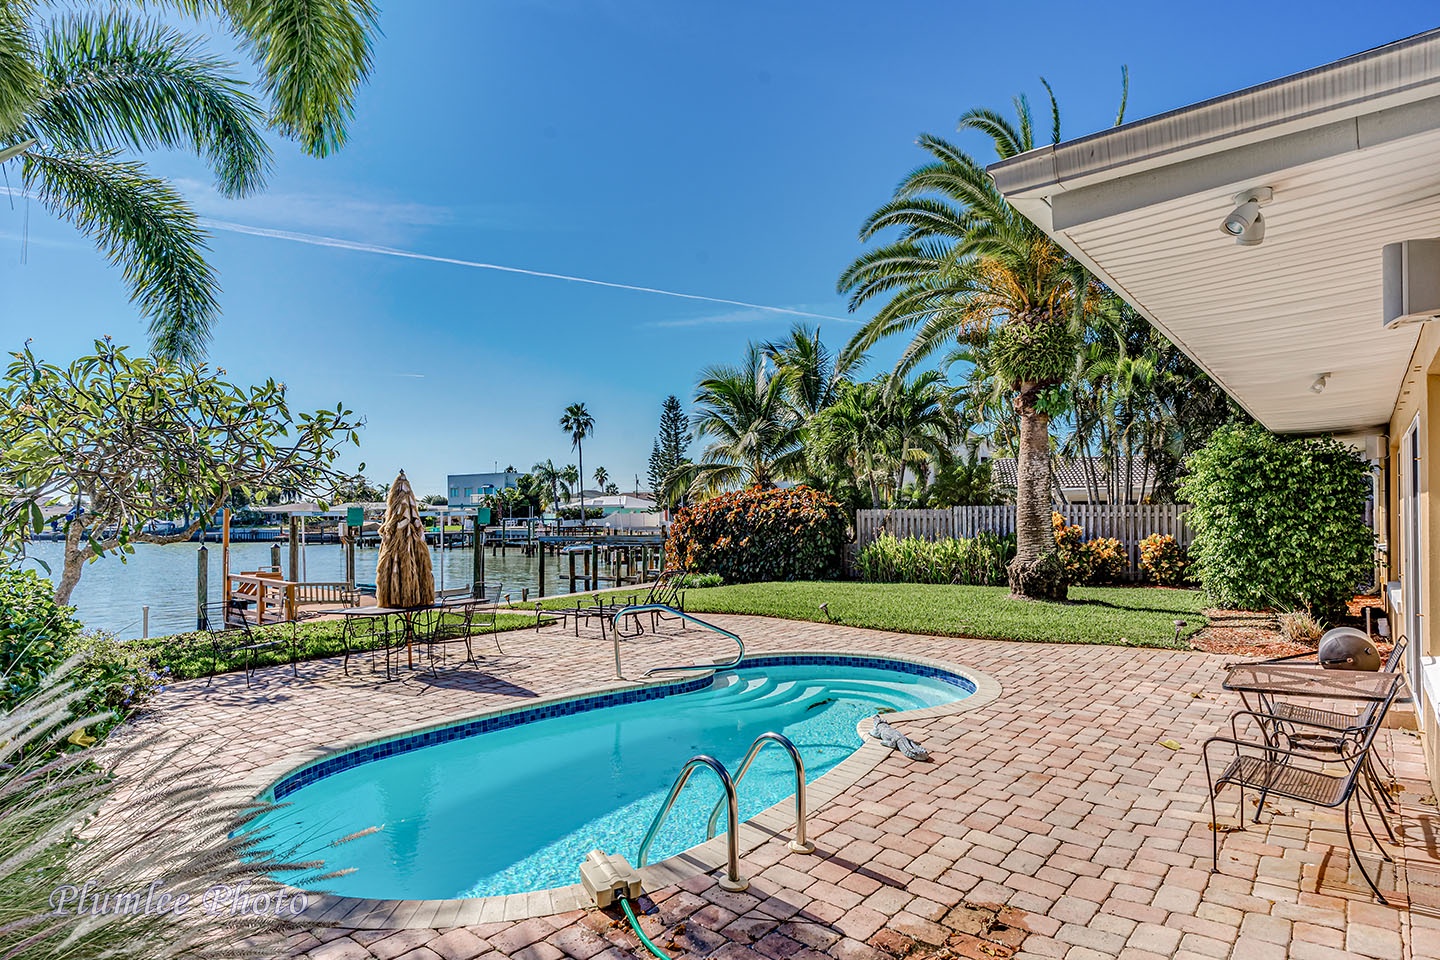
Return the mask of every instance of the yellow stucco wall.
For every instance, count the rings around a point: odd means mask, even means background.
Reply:
[[[1418,416],[1420,444],[1419,505],[1421,524],[1420,556],[1422,565],[1421,636],[1409,638],[1426,656],[1440,655],[1440,638],[1434,625],[1440,614],[1440,565],[1429,560],[1440,546],[1440,510],[1432,499],[1433,492],[1440,489],[1440,324],[1426,323],[1397,399],[1389,427],[1390,455],[1385,464],[1383,514],[1377,518],[1377,528],[1386,532],[1388,564],[1387,581],[1400,579],[1404,562],[1400,525],[1400,502],[1404,464],[1401,460],[1401,448],[1405,434]],[[1417,695],[1417,721],[1422,734],[1432,783],[1440,792],[1440,718],[1435,711],[1439,705]],[[1402,623],[1392,625],[1397,635],[1405,629]]]

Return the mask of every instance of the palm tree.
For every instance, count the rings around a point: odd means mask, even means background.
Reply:
[[[570,435],[572,446],[577,452],[579,463],[577,475],[580,481],[579,493],[580,505],[579,517],[583,531],[586,520],[583,484],[583,440],[593,434],[594,420],[583,403],[573,403],[567,407],[559,422],[560,427]]]
[[[806,420],[830,405],[841,387],[848,382],[850,370],[857,365],[858,358],[847,355],[836,357],[821,340],[819,328],[797,322],[786,338],[765,344],[764,351],[786,378],[787,397],[798,416]]]
[[[219,192],[228,197],[246,196],[262,188],[271,156],[261,134],[267,124],[320,158],[342,146],[356,91],[370,69],[376,13],[370,0],[297,3],[274,0],[174,0],[166,5],[185,15],[224,22],[256,62],[268,111],[229,70],[232,65],[204,53],[200,39],[107,4],[105,11],[41,18],[37,3],[0,0],[0,158],[18,158],[20,183],[27,194],[90,237],[112,263],[122,267],[132,298],[149,319],[152,347],[158,354],[192,361],[201,357],[219,312],[217,278],[205,258],[207,236],[192,209],[170,182],[147,173],[144,165],[126,155],[158,148],[187,150],[203,158],[215,174]]]
[[[771,487],[779,480],[798,475],[803,466],[802,422],[787,402],[788,379],[774,368],[761,345],[751,343],[740,367],[712,366],[703,371],[695,395],[697,410],[691,420],[697,437],[713,438],[703,452],[699,463],[682,468],[692,493],[702,494],[741,484]]]
[[[596,468],[593,474],[598,489],[605,491],[609,483],[610,479],[608,473],[605,468],[602,466]]]
[[[537,463],[532,467],[532,472],[540,482],[548,486],[550,490],[550,503],[558,507],[562,490],[567,499],[570,495],[571,490],[567,472],[555,466],[552,460],[548,459]]]
[[[929,370],[909,379],[892,376],[884,389],[884,422],[894,448],[898,472],[894,485],[896,501],[904,493],[907,468],[913,463],[917,466],[917,473],[927,465],[948,457],[953,446],[963,435],[944,387],[944,377],[939,371]]]
[[[897,333],[913,335],[896,369],[907,371],[939,349],[983,332],[987,358],[1019,414],[1019,460],[1017,474],[1017,554],[1008,571],[1013,596],[1063,599],[1067,593],[1063,567],[1056,555],[1051,523],[1050,413],[1057,390],[1072,369],[1085,314],[1093,309],[1098,286],[1062,248],[1006,202],[977,159],[938,137],[923,134],[918,143],[934,158],[905,177],[892,198],[865,222],[860,237],[869,241],[892,226],[901,229],[899,238],[865,252],[841,276],[839,288],[849,294],[852,311],[874,298],[886,299],[846,348],[850,357]],[[1035,148],[1033,117],[1022,96],[1015,101],[1016,124],[991,110],[975,109],[960,117],[959,129],[987,134],[1001,159]],[[1048,84],[1052,143],[1061,139],[1058,106]]]

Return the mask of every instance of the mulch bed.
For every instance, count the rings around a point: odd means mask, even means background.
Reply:
[[[1275,615],[1270,612],[1211,609],[1204,611],[1210,623],[1190,638],[1192,649],[1241,659],[1264,659],[1313,652],[1314,646],[1287,641],[1281,637]],[[1340,624],[1364,628],[1364,608],[1381,606],[1380,598],[1373,596],[1356,596],[1347,606],[1347,618]],[[1382,652],[1389,647],[1381,647]]]

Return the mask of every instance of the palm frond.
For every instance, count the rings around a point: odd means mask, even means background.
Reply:
[[[223,0],[242,42],[252,53],[262,75],[262,86],[271,104],[271,124],[284,135],[299,142],[308,154],[322,158],[341,148],[347,140],[347,124],[353,117],[356,92],[371,71],[373,35],[378,32],[378,12],[371,0]]]
[[[165,26],[135,20],[117,11],[106,15],[65,17],[49,25],[42,35],[41,45],[45,90],[28,117],[29,132],[53,148],[92,153],[123,149],[188,149],[205,159],[215,172],[219,189],[227,196],[243,196],[261,189],[271,154],[260,133],[265,113],[239,80],[229,75],[230,63],[202,54],[199,42]]]
[[[206,235],[198,226],[194,212],[167,181],[146,175],[142,163],[117,161],[112,153],[96,155],[74,152],[43,152],[37,149],[26,154],[22,168],[23,182],[54,215],[70,221],[95,241],[111,263],[122,268],[132,299],[150,320],[151,344],[157,355],[192,361],[201,357],[218,314],[216,277],[205,260]]]
[[[11,3],[0,2],[0,146],[8,146],[10,137],[40,92],[41,77],[34,65],[35,58],[30,34],[21,10]]]

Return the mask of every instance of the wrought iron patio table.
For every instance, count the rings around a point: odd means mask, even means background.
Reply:
[[[1301,697],[1369,702],[1385,701],[1402,676],[1399,672],[1360,671],[1328,669],[1314,665],[1254,663],[1230,665],[1223,683],[1224,689],[1240,693],[1248,701],[1249,695],[1255,695],[1263,705],[1277,697]]]

